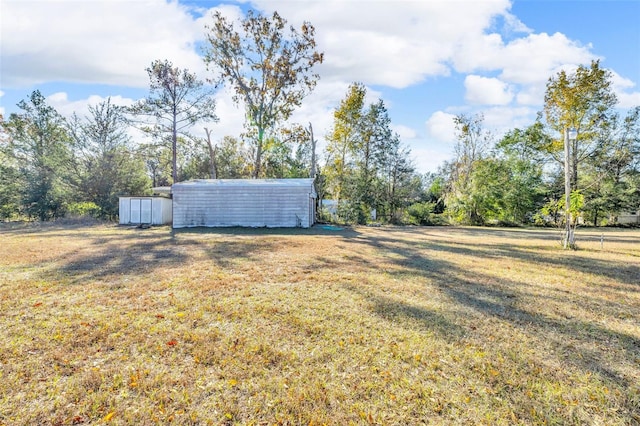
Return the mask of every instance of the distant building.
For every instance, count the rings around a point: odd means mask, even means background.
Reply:
[[[636,210],[638,211],[631,212],[621,213],[617,215],[617,223],[619,224],[626,225],[630,225],[635,224],[640,225],[640,210]]]

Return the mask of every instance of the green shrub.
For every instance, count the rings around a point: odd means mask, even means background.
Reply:
[[[67,216],[74,217],[87,217],[98,218],[101,213],[101,209],[98,205],[93,202],[80,202],[76,203],[72,203],[68,205],[66,210]]]
[[[432,216],[436,205],[432,202],[422,202],[418,203],[415,203],[408,207],[407,212],[409,219],[409,223],[416,225],[433,225],[433,220]]]

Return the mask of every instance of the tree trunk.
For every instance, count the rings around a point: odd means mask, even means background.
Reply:
[[[311,163],[310,176],[311,178],[315,178],[316,174],[316,139],[315,141],[311,122],[310,124],[309,122],[309,128],[311,144],[312,151],[311,154]]]
[[[337,194],[333,194],[336,201],[338,207],[339,207],[345,182],[345,166],[347,147],[347,142],[345,136],[345,141],[342,147],[341,156],[341,161],[339,175],[339,186],[337,192]]]
[[[217,146],[214,146],[211,141],[211,132],[208,128],[204,128],[207,138],[207,143],[209,151],[210,159],[210,179],[217,179],[217,162],[216,160]]]
[[[174,103],[173,111],[172,144],[172,177],[174,185],[178,181],[177,176],[177,113],[175,104]]]
[[[259,178],[261,170],[261,160],[263,148],[263,139],[264,131],[261,127],[258,130],[258,137],[256,151],[256,156],[254,164],[254,168],[253,177],[255,179]]]
[[[572,155],[571,180],[571,186],[572,190],[578,190],[578,142],[576,139],[573,143],[571,155]]]

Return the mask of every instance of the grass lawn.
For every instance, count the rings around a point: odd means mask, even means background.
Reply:
[[[609,425],[640,424],[640,230],[577,230],[578,252],[561,251],[557,230],[427,227],[288,230],[213,229],[173,232],[166,227],[143,230],[112,226],[0,225],[0,425],[151,424],[357,425],[460,424],[582,424]]]

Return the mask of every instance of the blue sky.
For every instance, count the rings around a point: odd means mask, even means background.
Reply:
[[[506,130],[531,124],[542,105],[546,80],[562,69],[570,70],[599,58],[603,67],[610,69],[622,111],[640,103],[640,0],[547,0],[399,0],[259,0],[242,2],[141,0],[0,0],[0,112],[6,117],[17,110],[15,104],[38,88],[63,115],[86,113],[88,106],[109,97],[125,106],[147,94],[148,78],[144,69],[155,59],[168,59],[181,68],[188,68],[204,78],[208,76],[198,52],[211,11],[218,10],[232,18],[239,18],[250,7],[269,14],[276,10],[296,27],[306,20],[314,24],[319,47],[325,54],[325,62],[318,69],[322,80],[291,119],[305,124],[311,121],[320,140],[331,126],[331,114],[351,82],[358,81],[367,85],[371,102],[380,97],[386,102],[395,129],[411,148],[419,172],[434,171],[445,160],[452,157],[454,138],[452,118],[458,114],[485,114],[485,126],[499,136]],[[219,123],[212,126],[217,138],[240,133],[244,111],[232,104],[229,93],[222,90],[217,94]]]

